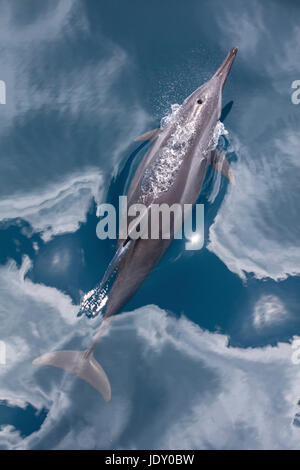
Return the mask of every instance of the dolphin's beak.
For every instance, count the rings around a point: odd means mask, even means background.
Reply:
[[[219,68],[217,70],[213,77],[213,78],[217,77],[221,79],[222,85],[222,90],[224,86],[232,65],[236,56],[238,49],[239,48],[235,47],[230,50],[230,51]]]

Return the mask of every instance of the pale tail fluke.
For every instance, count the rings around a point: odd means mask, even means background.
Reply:
[[[91,350],[84,351],[80,351],[62,350],[64,351],[59,351],[47,353],[39,357],[33,361],[33,365],[50,365],[64,370],[75,375],[89,383],[92,386],[99,392],[100,392],[106,402],[109,402],[111,398],[111,390],[110,383],[106,374],[102,367],[96,360]]]

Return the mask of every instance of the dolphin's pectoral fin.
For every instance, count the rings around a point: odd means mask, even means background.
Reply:
[[[226,158],[219,150],[216,149],[211,152],[210,163],[215,171],[217,171],[224,175],[233,185],[235,184],[235,180],[233,172],[231,167],[230,164]]]
[[[148,141],[152,140],[156,137],[160,130],[160,128],[156,128],[156,129],[151,130],[141,135],[134,139],[134,141]]]

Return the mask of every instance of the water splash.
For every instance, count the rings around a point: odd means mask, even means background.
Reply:
[[[161,128],[175,124],[175,129],[167,143],[159,152],[153,163],[146,170],[141,183],[141,189],[144,197],[148,197],[150,195],[155,198],[159,194],[168,190],[174,182],[177,173],[183,161],[192,138],[195,133],[195,122],[188,123],[187,125],[182,126],[178,118],[178,113],[181,107],[180,105],[176,104],[171,106],[171,113],[163,118],[161,121]]]
[[[77,315],[78,316],[86,315],[88,318],[92,318],[102,313],[105,306],[108,300],[108,294],[107,296],[109,286],[102,287],[99,285],[84,295],[80,307],[80,309]]]
[[[112,286],[114,280],[119,268],[120,263],[131,244],[132,240],[123,243],[116,252],[107,269],[105,273],[101,282],[93,289],[88,292],[82,299],[79,311],[77,316],[85,315],[89,318],[94,317],[98,315],[103,313],[109,297],[109,292]]]
[[[162,118],[160,122],[160,128],[162,129],[175,122],[176,119],[178,115],[178,111],[180,110],[181,106],[180,104],[176,103],[171,105],[171,112]]]
[[[214,150],[217,146],[220,138],[222,135],[228,135],[228,132],[225,127],[223,123],[224,122],[218,121],[215,127],[214,132],[208,147],[209,147],[210,150]]]

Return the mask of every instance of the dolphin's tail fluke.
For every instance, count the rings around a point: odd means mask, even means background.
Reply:
[[[99,392],[100,392],[106,402],[109,402],[111,398],[111,389],[109,380],[104,370],[96,360],[93,354],[93,350],[90,349],[85,351],[79,351],[65,350],[47,353],[37,358],[33,362],[34,365],[50,365],[64,370],[75,375],[89,383],[92,386]]]

